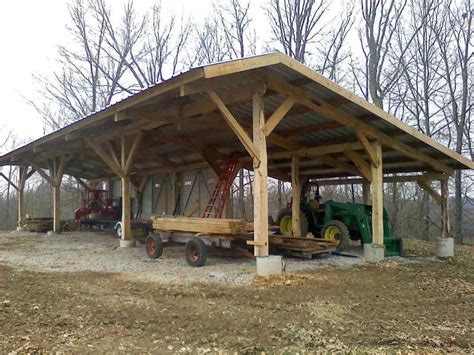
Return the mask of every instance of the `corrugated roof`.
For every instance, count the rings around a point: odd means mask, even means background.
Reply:
[[[252,91],[267,85],[264,97],[265,116],[269,117],[290,94],[296,97],[296,103],[267,138],[270,175],[281,177],[289,176],[289,154],[282,158],[282,152],[313,147],[313,156],[303,158],[301,174],[316,177],[353,176],[355,171],[346,171],[318,158],[318,148],[327,149],[343,143],[359,142],[354,129],[362,131],[370,139],[379,140],[383,145],[384,173],[397,173],[440,171],[440,165],[449,174],[455,169],[474,169],[474,162],[452,151],[303,65],[279,52],[194,68],[175,77],[130,96],[57,131],[45,136],[0,157],[0,165],[28,165],[33,159],[40,167],[47,168],[49,159],[62,154],[75,154],[76,158],[69,163],[65,172],[78,177],[97,178],[113,175],[112,171],[93,150],[84,143],[84,138],[92,138],[100,144],[117,144],[121,134],[131,136],[140,131],[145,131],[146,135],[136,162],[135,174],[151,174],[209,160],[209,155],[218,160],[231,152],[238,151],[245,157],[246,151],[232,130],[227,126],[220,113],[207,95],[206,90],[211,87],[223,99],[234,116],[251,137],[252,129]],[[333,151],[328,156],[336,162],[353,164],[343,151]],[[275,78],[287,85],[280,90],[267,82],[268,78]],[[369,157],[361,147],[355,147],[361,157],[367,161]],[[116,114],[122,114],[122,118],[116,120]]]

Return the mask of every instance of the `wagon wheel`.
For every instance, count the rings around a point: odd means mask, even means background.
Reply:
[[[163,243],[160,236],[156,234],[150,233],[146,239],[145,243],[146,247],[146,252],[149,258],[156,259],[158,258],[162,255],[163,251]]]
[[[202,239],[194,237],[187,242],[185,248],[185,255],[188,265],[195,267],[199,267],[204,265],[207,258],[207,247]]]

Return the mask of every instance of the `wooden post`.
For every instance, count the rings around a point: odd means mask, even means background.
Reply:
[[[380,143],[374,143],[374,150],[377,158],[380,163],[377,167],[372,162],[371,166],[372,182],[371,181],[372,197],[372,244],[383,245],[384,230],[383,227],[383,182],[382,159],[382,148]]]
[[[444,238],[448,238],[450,234],[449,208],[449,198],[448,179],[442,179],[444,180],[440,180],[441,186],[441,198],[442,196],[441,205],[441,214],[442,224],[441,237]]]
[[[298,156],[293,156],[291,164],[292,191],[292,231],[293,237],[302,237],[301,232],[301,226],[300,222],[301,220],[300,211],[301,189],[299,171],[299,164],[300,160]]]
[[[24,226],[25,222],[25,210],[24,193],[25,183],[26,183],[28,167],[20,167],[19,170],[18,196],[18,220],[17,224],[20,228]]]
[[[363,204],[368,205],[369,205],[370,197],[370,183],[364,179],[364,181],[362,184],[362,196]]]
[[[254,191],[253,189],[254,197],[254,255],[260,257],[264,257],[269,255],[268,240],[268,189],[267,182],[268,178],[267,163],[267,155],[266,138],[263,130],[265,126],[265,122],[263,100],[263,94],[259,92],[253,95],[253,145],[257,148],[259,159],[254,158]]]
[[[53,203],[53,231],[59,233],[61,228],[60,223],[60,217],[61,213],[60,204],[60,192],[61,182],[57,183],[53,186],[53,196],[54,194]]]
[[[125,175],[121,177],[122,191],[122,233],[121,240],[132,240],[131,229],[131,213],[130,198],[131,184],[129,175]]]

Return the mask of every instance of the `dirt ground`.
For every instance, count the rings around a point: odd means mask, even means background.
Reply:
[[[38,235],[0,234],[0,352],[41,352],[45,351],[92,352],[213,352],[220,351],[259,352],[297,352],[324,350],[389,352],[396,351],[473,353],[474,346],[474,247],[457,247],[455,259],[440,262],[427,256],[433,255],[433,244],[414,242],[408,244],[409,253],[418,257],[390,259],[375,265],[364,264],[357,259],[338,257],[316,259],[308,262],[287,260],[289,271],[278,277],[261,278],[246,274],[254,268],[254,261],[233,256],[211,258],[210,265],[197,270],[185,266],[181,253],[170,251],[160,263],[145,262],[142,249],[122,250],[113,247],[114,243],[104,236],[96,235],[97,249],[94,255],[93,235],[84,235],[83,243],[78,235],[62,236],[55,240]],[[184,274],[179,277],[152,277],[165,271],[170,273],[174,270]],[[229,273],[226,277],[208,275],[216,272]],[[122,257],[124,266],[116,262]],[[230,278],[237,278],[240,282],[231,282]]]

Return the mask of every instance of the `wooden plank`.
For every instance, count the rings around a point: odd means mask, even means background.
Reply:
[[[363,177],[369,181],[371,181],[371,169],[369,165],[356,151],[352,150],[344,150],[344,155],[350,159],[361,173]]]
[[[301,237],[301,222],[300,209],[301,191],[301,187],[299,171],[299,157],[295,155],[292,159],[291,167],[292,189],[292,233],[293,237]]]
[[[153,218],[153,228],[157,230],[170,231],[190,232],[208,234],[223,234],[234,235],[242,233],[247,233],[247,225],[244,220],[234,219],[217,219],[199,218],[177,217],[157,217]]]
[[[251,157],[260,162],[259,152],[255,145],[245,131],[238,122],[220,98],[213,90],[209,90],[208,95],[218,108],[231,129],[232,129],[246,149],[251,156]]]
[[[267,75],[266,81],[270,88],[286,95],[292,95],[297,99],[299,103],[323,115],[328,118],[332,119],[356,130],[363,131],[366,135],[379,140],[384,144],[403,153],[408,156],[428,164],[438,171],[445,172],[449,174],[453,174],[453,169],[433,158],[388,135],[368,124],[342,110],[327,103],[320,99],[315,99],[304,90],[286,82],[272,75]]]
[[[260,68],[262,67],[279,63],[281,61],[279,53],[273,53],[261,55],[235,60],[215,64],[211,64],[203,67],[204,73],[204,78],[212,78],[216,77],[250,70]]]
[[[268,239],[268,183],[267,152],[266,137],[263,131],[265,124],[263,97],[263,93],[258,92],[253,94],[253,143],[257,148],[259,153],[260,161],[254,160],[254,183],[253,187],[254,205],[254,241],[259,244],[254,246],[254,255],[258,257],[269,256]],[[259,245],[263,243],[264,245]]]
[[[269,136],[272,131],[285,116],[293,106],[294,105],[296,101],[294,97],[292,96],[288,96],[283,102],[274,112],[269,118],[265,124],[264,128],[263,130],[266,136]]]
[[[384,232],[383,223],[383,183],[382,160],[382,148],[380,143],[376,143],[374,146],[374,150],[376,154],[377,158],[381,162],[379,166],[371,165],[372,179],[371,183],[372,197],[372,244],[383,245]]]

